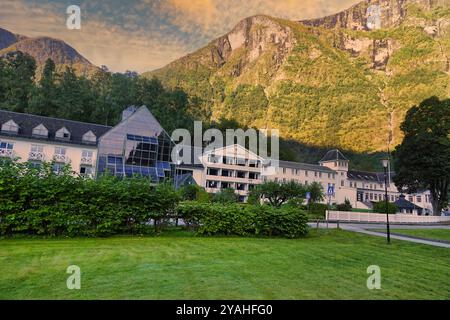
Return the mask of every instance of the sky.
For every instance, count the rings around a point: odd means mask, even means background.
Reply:
[[[99,66],[106,65],[111,71],[122,72],[129,70],[141,73],[159,68],[177,59],[206,45],[213,40],[229,32],[240,20],[253,15],[264,14],[287,19],[296,20],[320,17],[335,13],[348,8],[361,0],[83,0],[0,0],[0,26],[12,32],[32,37],[47,36],[63,40],[74,48],[92,63]],[[66,11],[69,5],[78,5],[81,10],[81,30],[70,30],[65,26],[68,15]]]

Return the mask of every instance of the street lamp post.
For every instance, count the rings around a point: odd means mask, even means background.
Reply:
[[[388,185],[387,176],[387,172],[389,165],[389,161],[388,159],[384,159],[383,158],[382,163],[384,169],[385,187],[385,200],[386,206],[387,226],[387,241],[389,245],[391,243],[390,238],[390,232],[389,213],[389,207],[388,196],[387,183]]]

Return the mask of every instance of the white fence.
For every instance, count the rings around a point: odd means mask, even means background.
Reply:
[[[382,223],[386,223],[386,214],[382,214],[353,212],[327,211],[326,216],[327,221],[357,222]],[[390,223],[450,223],[450,217],[434,216],[420,216],[404,214],[396,214],[394,215],[389,215],[389,219]]]

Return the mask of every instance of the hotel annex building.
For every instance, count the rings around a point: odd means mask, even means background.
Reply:
[[[201,154],[196,164],[174,164],[170,158],[174,145],[169,136],[147,108],[143,106],[139,108],[131,107],[124,110],[121,123],[113,127],[4,111],[0,110],[0,158],[11,158],[26,162],[36,166],[43,162],[52,162],[56,172],[66,165],[70,165],[74,173],[94,177],[107,171],[119,177],[130,176],[137,174],[147,176],[156,182],[168,179],[180,180],[181,176],[191,175],[191,179],[181,179],[185,181],[193,181],[210,193],[216,193],[229,188],[234,189],[242,203],[246,201],[251,190],[266,180],[282,183],[293,181],[306,185],[316,182],[320,183],[326,192],[330,186],[334,186],[334,194],[330,199],[330,203],[343,203],[347,198],[354,208],[370,209],[373,203],[384,200],[385,187],[384,182],[384,173],[354,171],[349,169],[349,160],[338,150],[329,151],[317,165],[280,161],[275,168],[266,166],[270,159],[264,159],[239,145],[233,145]],[[431,197],[428,190],[417,194],[406,195],[406,199],[415,209],[406,210],[402,213],[417,214],[432,213]],[[391,181],[388,185],[388,198],[390,202],[397,202],[402,195]]]

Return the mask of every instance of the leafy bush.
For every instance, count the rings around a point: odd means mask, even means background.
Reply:
[[[328,211],[328,207],[326,204],[318,203],[312,203],[309,207],[308,213],[310,217],[322,219],[325,219],[326,213],[327,209]]]
[[[352,209],[353,209],[351,204],[349,200],[347,198],[343,204],[338,204],[336,208],[337,208],[338,211],[352,211]]]
[[[31,169],[25,164],[7,161],[0,168],[0,235],[26,234],[35,235],[64,236],[106,236],[124,233],[142,233],[147,231],[149,222],[153,220],[155,230],[161,222],[173,216],[180,198],[171,185],[162,183],[156,186],[152,185],[148,179],[139,177],[120,179],[110,176],[103,176],[97,180],[76,177],[72,175],[69,167],[57,175],[53,172],[50,164],[44,164],[40,169]]]
[[[307,234],[307,217],[301,210],[288,206],[280,208],[265,205],[263,206],[257,206],[237,204],[219,204],[215,203],[211,204],[192,202],[187,202],[181,204],[178,208],[178,214],[191,226],[195,229],[197,234],[204,235],[238,235],[242,236],[251,235],[278,236],[282,236],[290,238],[296,238]]]
[[[374,204],[373,211],[376,213],[386,213],[386,203],[385,201],[381,201]],[[397,206],[395,204],[388,202],[388,210],[389,214],[396,214],[398,210]]]
[[[235,192],[234,189],[229,189],[224,189],[217,193],[213,195],[212,200],[213,202],[225,204],[238,202],[238,196]]]

